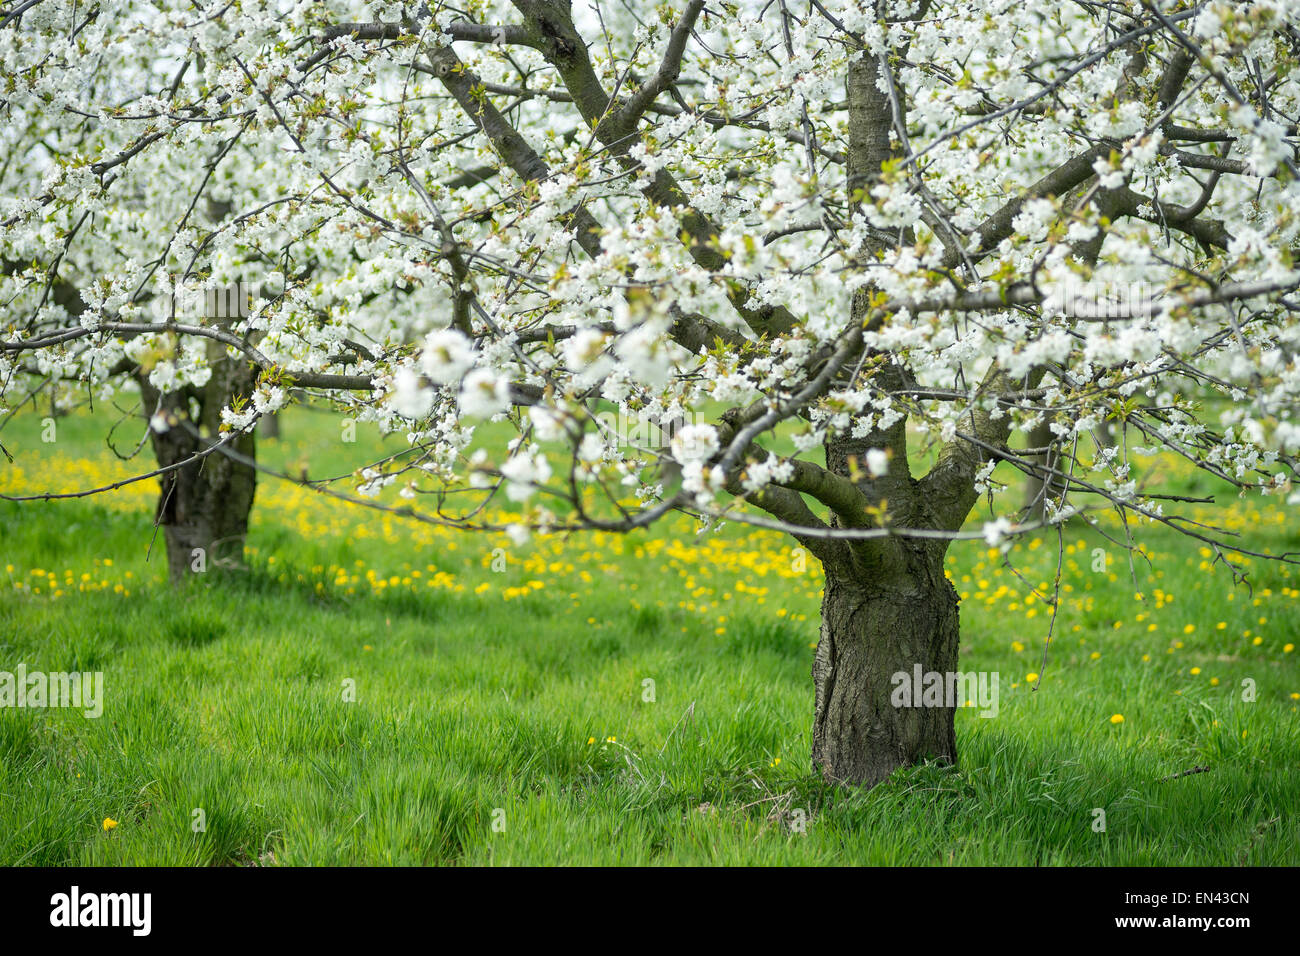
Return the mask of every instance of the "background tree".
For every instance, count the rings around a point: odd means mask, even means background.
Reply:
[[[0,395],[18,394],[37,373],[82,390],[112,390],[111,369],[148,356],[150,387],[173,390],[209,381],[215,352],[248,376],[219,415],[173,415],[198,456],[252,464],[237,445],[262,415],[316,396],[410,439],[404,454],[358,466],[353,497],[415,517],[484,530],[485,504],[504,494],[520,511],[508,532],[644,528],[672,510],[784,529],[824,563],[826,583],[814,676],[813,761],[828,780],[870,784],[921,758],[956,758],[952,707],[895,708],[892,674],[958,669],[958,599],[942,568],[950,541],[968,535],[1005,548],[1015,532],[1115,508],[1126,548],[1128,521],[1169,524],[1230,559],[1248,545],[1178,514],[1185,500],[1141,480],[1141,458],[1167,448],[1245,492],[1289,495],[1300,431],[1290,420],[1300,388],[1295,311],[1297,72],[1299,13],[1287,2],[855,3],[571,4],[557,0],[421,6],[303,3],[101,5],[40,0],[9,5],[0,35],[5,78],[4,259],[23,264],[5,275]],[[272,289],[245,318],[182,321],[148,311],[183,281],[207,289],[270,276]],[[668,442],[625,442],[600,414],[613,406],[623,417],[688,423]],[[1049,483],[1040,505],[1007,502],[1001,475],[1015,468]],[[60,278],[81,288],[79,316],[48,295]],[[190,213],[204,197],[229,208],[214,225],[198,225]],[[1038,426],[1050,431],[1050,455],[1011,436]],[[1089,439],[1105,424],[1116,435],[1110,448]]]

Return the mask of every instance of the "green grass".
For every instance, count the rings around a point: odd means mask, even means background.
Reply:
[[[1045,671],[1042,602],[1026,607],[1024,584],[974,543],[954,546],[950,568],[963,600],[962,668],[1001,674],[1000,715],[991,720],[958,711],[959,767],[914,767],[866,793],[827,788],[810,771],[811,663],[820,575],[791,573],[789,541],[734,529],[714,553],[677,525],[626,540],[593,535],[510,550],[505,574],[485,566],[502,539],[438,536],[343,505],[287,498],[267,478],[261,487],[247,570],[198,578],[178,593],[164,583],[144,488],[136,498],[0,506],[0,670],[103,670],[108,701],[99,720],[68,710],[0,709],[0,863],[34,865],[466,864],[814,864],[1247,865],[1300,864],[1300,673],[1296,665],[1300,576],[1255,561],[1251,593],[1212,569],[1186,540],[1146,532],[1160,578],[1138,569],[1146,601],[1136,601],[1118,552],[1105,574],[1090,570],[1095,534],[1069,527],[1065,598]],[[82,415],[61,422],[57,446],[39,446],[39,420],[26,414],[0,434],[31,490],[98,474],[51,475],[49,454],[105,461],[94,423]],[[329,416],[301,413],[287,418],[285,445],[263,447],[263,458],[347,471]],[[1298,534],[1264,510],[1243,529],[1261,548],[1296,548]],[[1055,536],[1012,553],[1031,582],[1049,581],[1057,553]],[[427,586],[436,570],[452,576],[459,587]],[[1095,807],[1106,810],[1106,832],[1093,831]],[[1256,684],[1255,702],[1242,701],[1243,679]],[[1161,781],[1198,765],[1209,771]],[[1034,691],[1024,676],[1043,671]]]

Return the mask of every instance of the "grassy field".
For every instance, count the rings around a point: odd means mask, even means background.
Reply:
[[[1137,567],[1139,599],[1123,553],[1080,525],[1065,529],[1065,584],[1050,653],[1043,648],[1051,610],[1030,591],[1051,581],[1058,551],[1056,534],[1022,541],[1006,560],[974,542],[956,544],[948,569],[962,597],[962,668],[1001,675],[998,717],[958,711],[959,767],[917,767],[864,794],[824,787],[810,770],[811,660],[817,637],[820,568],[779,534],[737,527],[703,538],[683,519],[628,538],[594,534],[535,539],[525,546],[403,522],[264,478],[258,492],[246,570],[198,577],[179,594],[166,586],[161,537],[151,547],[154,482],[88,500],[0,505],[0,670],[104,671],[107,703],[99,720],[69,710],[0,708],[0,863],[32,865],[565,864],[814,864],[1247,865],[1300,863],[1300,572],[1256,560],[1248,589],[1190,541],[1145,528],[1137,532],[1155,564]],[[15,463],[0,462],[0,494],[87,489],[133,472],[103,445],[101,423],[80,415],[59,421],[57,442],[41,443],[39,418],[23,412],[0,435]],[[263,460],[348,471],[333,418],[302,411],[286,418],[284,443],[262,443]],[[1221,496],[1229,522],[1260,549],[1300,550],[1300,531],[1284,505]],[[401,447],[360,429],[361,447]],[[1095,572],[1095,547],[1107,547],[1109,567]],[[116,440],[130,446],[140,437],[132,423]],[[1256,700],[1243,701],[1244,680],[1254,681]]]

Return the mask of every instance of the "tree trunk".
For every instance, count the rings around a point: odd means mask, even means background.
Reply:
[[[1025,506],[1030,520],[1042,520],[1047,512],[1047,501],[1058,503],[1064,490],[1064,482],[1049,471],[1046,480],[1044,474],[1026,475]],[[1051,421],[1046,418],[1027,433],[1027,444],[1033,448],[1042,448],[1054,445],[1058,438],[1050,427]],[[1047,452],[1033,456],[1036,463],[1045,469],[1060,470],[1062,466],[1059,452],[1054,447]]]
[[[1059,475],[1051,475],[1047,481],[1043,475],[1026,475],[1024,506],[1030,520],[1042,520],[1047,514],[1046,503],[1050,500],[1055,504],[1060,505],[1067,481]],[[1030,448],[1045,447],[1057,440],[1051,429],[1049,421],[1045,419],[1028,432],[1026,440]],[[1097,453],[1114,445],[1114,438],[1111,423],[1104,420],[1091,431]],[[1033,456],[1037,464],[1062,472],[1068,472],[1068,462],[1063,460],[1059,450],[1055,449],[1046,453]]]
[[[170,581],[178,583],[189,575],[242,565],[248,521],[256,489],[256,469],[216,451],[159,477],[162,486],[155,520],[164,530]],[[159,411],[174,424],[162,431],[151,429],[150,436],[159,467],[166,467],[193,457],[219,435],[221,409],[237,396],[247,396],[253,390],[253,372],[248,365],[211,351],[213,374],[203,389],[188,388],[162,395],[141,376],[146,417]],[[255,439],[251,429],[230,443],[231,450],[249,459],[255,459]],[[190,431],[197,426],[202,438]]]
[[[957,595],[930,551],[916,553],[919,567],[881,579],[862,579],[833,566],[827,566],[820,641],[814,658],[815,712],[812,746],[813,762],[828,782],[873,786],[897,769],[931,758],[956,763],[954,710],[945,699],[940,706],[895,706],[896,675],[903,674],[910,685],[917,663],[923,673],[955,674],[958,668],[959,621]]]
[[[262,417],[258,424],[257,429],[259,435],[263,438],[269,440],[281,440],[281,430],[279,413],[271,413]]]
[[[899,674],[911,685],[918,665],[923,676],[939,674],[945,688],[958,669],[959,622],[957,594],[942,572],[947,543],[937,538],[896,537],[817,543],[810,536],[808,545],[822,560],[825,573],[821,634],[813,662],[815,703],[812,761],[828,782],[871,787],[898,769],[930,759],[956,763],[955,702],[949,699],[896,701]],[[973,477],[979,465],[978,454],[951,451],[935,467],[936,478],[925,488],[910,474],[906,417],[895,417],[888,426],[871,414],[861,430],[856,427],[826,442],[826,470],[853,483],[862,494],[863,504],[836,492],[830,501],[832,527],[872,528],[878,514],[897,527],[951,531],[959,528],[974,501]],[[881,177],[886,163],[902,156],[894,118],[907,116],[907,90],[884,58],[865,53],[849,58],[846,80],[848,131],[847,184],[856,204]],[[905,365],[878,351],[868,351],[864,364],[874,389],[902,395],[917,384]],[[915,242],[910,228],[869,232],[857,259],[868,276],[881,255]],[[872,332],[883,319],[873,305],[869,286],[854,291],[851,321]],[[860,467],[873,449],[886,452],[888,468],[868,478]],[[906,59],[906,44],[896,55]]]

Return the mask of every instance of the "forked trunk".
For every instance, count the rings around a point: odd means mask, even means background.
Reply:
[[[957,594],[943,575],[940,562],[922,558],[921,567],[884,580],[855,580],[842,570],[828,566],[822,608],[821,636],[812,665],[816,699],[812,746],[813,762],[828,782],[873,786],[896,770],[931,758],[956,763],[954,710],[949,699],[926,707],[921,699],[898,707],[899,674],[911,685],[918,663],[923,674],[955,675],[958,665],[959,624]]]
[[[900,539],[823,544],[825,580],[820,641],[814,658],[815,712],[812,745],[813,764],[829,782],[872,787],[900,768],[930,759],[956,762],[954,711],[951,700],[896,705],[897,674],[911,682],[919,664],[922,673],[956,674],[959,636],[957,595],[942,573],[944,548],[938,540]],[[906,419],[896,414],[887,420],[868,415],[867,428],[827,442],[827,470],[856,484],[870,506],[890,515],[896,527],[944,528],[958,509],[960,494],[949,489],[932,503],[909,474]],[[849,144],[847,166],[849,190],[868,192],[887,162],[898,157],[895,114],[906,115],[906,96],[896,76],[883,83],[889,67],[883,57],[851,56],[846,81]],[[907,369],[878,352],[868,352],[873,389],[902,394],[916,385]],[[873,232],[863,246],[860,259],[864,271],[874,269],[876,256],[914,241],[910,228],[893,233]],[[831,504],[835,525],[864,527],[861,505],[837,492]],[[872,331],[880,320],[872,305],[869,287],[855,292],[851,319]],[[887,452],[887,471],[866,479],[862,466],[872,452]]]

